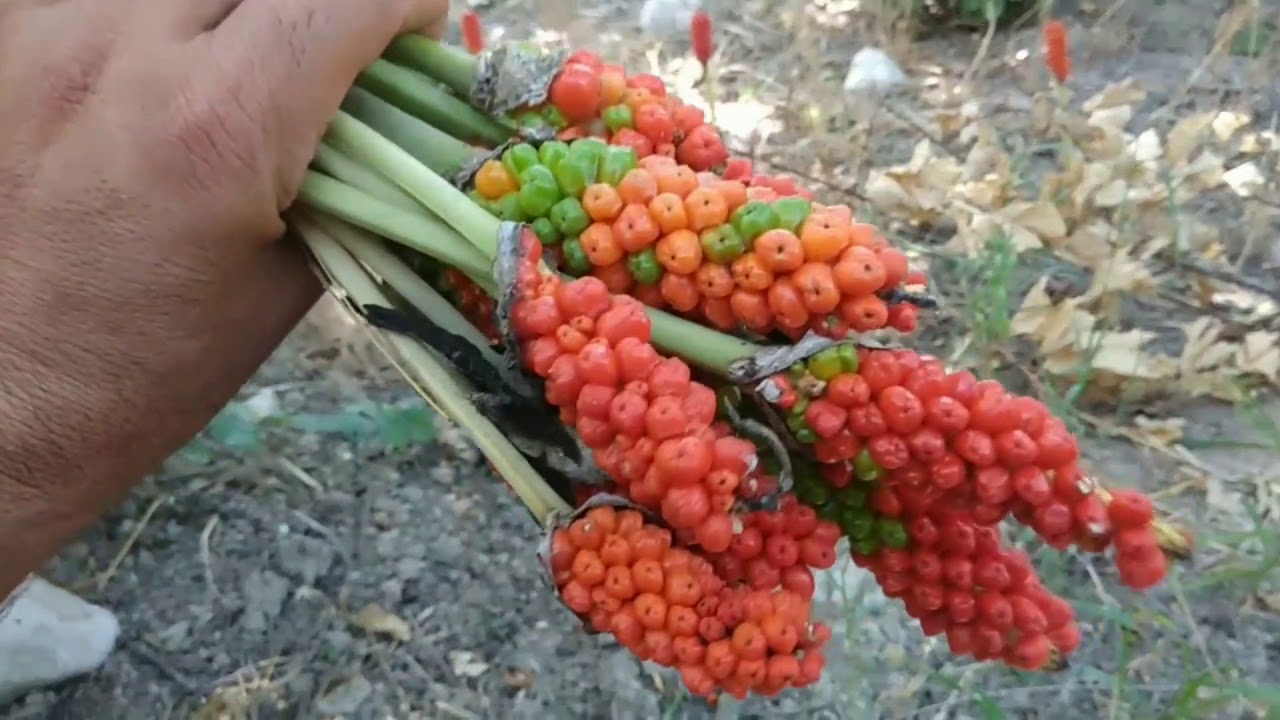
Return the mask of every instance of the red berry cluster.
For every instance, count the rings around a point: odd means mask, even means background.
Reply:
[[[870,556],[853,555],[856,563],[871,570],[887,597],[901,598],[909,615],[918,620],[924,633],[930,636],[946,633],[951,650],[958,655],[971,655],[978,660],[1000,660],[1022,670],[1052,670],[1078,647],[1081,634],[1070,605],[1043,587],[1025,553],[1003,547],[998,530],[958,516],[941,519],[924,513],[908,520],[911,549],[882,548]]]
[[[1073,545],[1099,552],[1112,542],[1113,517],[1080,468],[1078,443],[1066,426],[1034,398],[1010,394],[995,381],[979,381],[968,371],[948,372],[940,360],[907,350],[860,350],[857,370],[840,374],[821,383],[795,381],[782,375],[769,381],[775,397],[782,398],[796,386],[808,387],[818,396],[809,401],[803,417],[817,438],[814,448],[820,460],[831,463],[845,461],[865,450],[884,477],[870,502],[881,516],[907,519],[922,516],[939,507],[962,514],[981,525],[995,525],[1011,513],[1057,549]],[[1126,522],[1145,517],[1125,538],[1130,547],[1122,555],[1128,568],[1121,579],[1137,588],[1149,587],[1163,577],[1166,562],[1149,527],[1151,514],[1138,511],[1134,493],[1121,496],[1129,512],[1117,510]]]
[[[729,587],[705,558],[673,545],[670,531],[647,523],[637,510],[618,510],[607,505],[589,509],[584,516],[552,534],[550,570],[563,602],[597,631],[612,633],[618,641],[641,658],[679,669],[683,681],[693,695],[712,698],[719,690],[744,698],[749,691],[771,696],[788,687],[803,687],[818,680],[824,663],[821,647],[831,635],[825,626],[811,622],[809,600],[787,590],[759,591]]]
[[[580,49],[570,55],[560,73],[550,85],[548,100],[570,124],[560,135],[565,140],[588,136],[607,137],[612,144],[633,147],[640,159],[652,154],[668,155],[699,172],[723,165],[729,156],[718,129],[705,121],[705,115],[700,109],[683,103],[668,92],[660,78],[650,74],[628,74],[623,67],[605,63],[594,53]],[[631,127],[619,127],[611,132],[600,116],[603,109],[625,105],[632,115]]]
[[[500,338],[495,321],[496,303],[486,292],[463,273],[451,267],[442,272],[440,285],[442,290],[468,321],[478,329],[492,343],[498,343]]]
[[[743,480],[757,470],[756,446],[730,434],[723,425],[714,425],[718,399],[710,388],[691,379],[690,367],[678,358],[663,358],[650,342],[650,322],[640,301],[624,295],[611,295],[602,281],[590,276],[566,282],[555,276],[541,276],[536,268],[541,246],[531,233],[526,236],[526,265],[521,269],[520,296],[512,309],[512,326],[522,345],[522,358],[529,369],[545,381],[545,399],[560,409],[562,421],[573,426],[592,453],[597,464],[633,502],[657,511],[674,530],[688,532],[707,552],[722,552],[729,547],[734,527],[730,513]]]
[[[812,598],[815,588],[813,571],[830,569],[837,559],[835,548],[842,532],[835,523],[819,519],[815,510],[797,501],[794,495],[788,493],[781,496],[778,511],[761,510],[748,513],[740,519],[742,529],[734,535],[727,552],[710,557],[719,575],[732,584],[743,584],[755,590],[769,590],[779,586],[804,598]]]

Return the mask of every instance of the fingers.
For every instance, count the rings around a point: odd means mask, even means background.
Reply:
[[[211,34],[212,60],[228,72],[253,79],[246,91],[257,96],[240,98],[249,107],[265,109],[269,143],[280,153],[281,183],[287,196],[295,191],[316,144],[359,72],[377,58],[396,35],[426,29],[440,32],[447,16],[448,0],[243,0]],[[285,205],[293,198],[280,198]]]

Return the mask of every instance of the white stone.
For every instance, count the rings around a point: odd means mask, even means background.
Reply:
[[[689,35],[692,16],[701,6],[699,0],[645,0],[641,7],[640,24],[645,34],[653,40],[666,40]]]
[[[858,51],[852,58],[843,86],[846,93],[857,94],[888,91],[905,83],[908,78],[899,66],[884,52],[875,48],[867,47]]]
[[[109,610],[88,602],[40,578],[33,578],[15,599],[8,612],[0,618],[0,705],[30,690],[52,684],[94,670],[103,664],[114,647],[120,632],[118,620]]]

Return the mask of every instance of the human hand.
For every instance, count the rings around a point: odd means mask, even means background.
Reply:
[[[0,8],[0,256],[0,599],[203,427],[255,371],[317,298],[320,290],[299,248],[283,241],[280,214],[291,202],[323,131],[357,74],[400,32],[422,30],[438,37],[447,16],[447,0],[6,0]]]

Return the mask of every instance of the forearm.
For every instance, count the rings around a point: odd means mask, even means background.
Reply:
[[[93,521],[102,494],[118,494],[129,482],[119,477],[119,457],[103,457],[99,450],[102,434],[85,425],[97,394],[86,390],[70,376],[36,358],[0,351],[0,597],[6,595]],[[23,347],[23,342],[6,342],[6,351]]]

